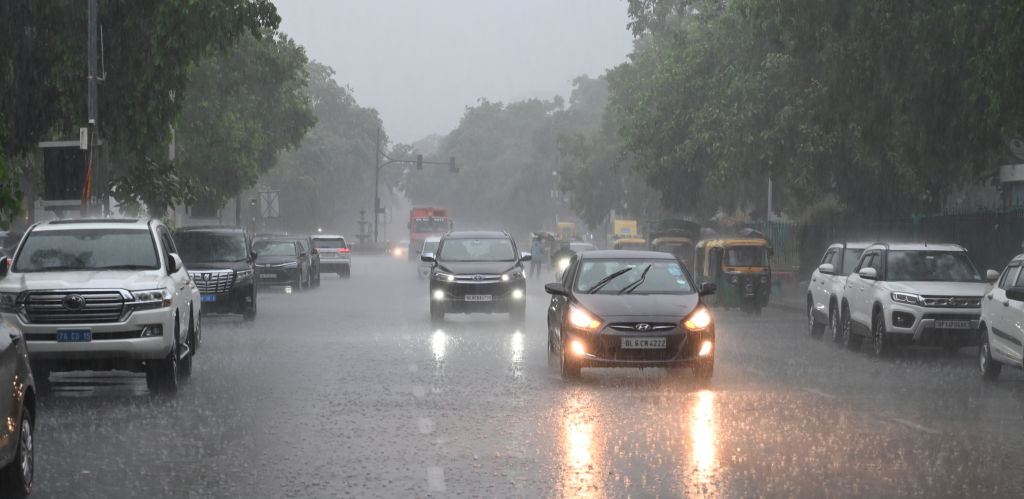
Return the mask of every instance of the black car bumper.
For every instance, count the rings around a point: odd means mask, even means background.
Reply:
[[[476,284],[463,283],[459,282],[449,283],[432,282],[430,289],[430,299],[444,306],[445,312],[454,313],[504,313],[525,306],[525,293],[526,287],[525,280],[520,279],[506,282],[500,282]]]
[[[713,327],[700,331],[690,332],[678,326],[672,329],[642,333],[634,331],[617,330],[606,325],[600,332],[587,332],[573,328],[566,329],[567,347],[573,341],[578,341],[583,345],[584,355],[576,357],[582,367],[692,367],[702,360],[713,358],[715,335]],[[637,340],[644,340],[638,343],[665,345],[656,347],[638,348],[627,346],[627,341],[637,343]],[[712,345],[711,350],[703,357],[699,355],[702,345],[709,340]]]
[[[253,281],[248,280],[235,285],[230,291],[223,293],[219,293],[201,294],[201,309],[203,313],[226,314],[243,314],[251,308],[254,299],[256,299]]]
[[[291,285],[295,283],[299,280],[300,272],[298,268],[256,268],[257,283],[260,285]]]

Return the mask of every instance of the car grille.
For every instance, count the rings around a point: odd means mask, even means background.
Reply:
[[[639,322],[635,323],[614,323],[609,326],[612,328],[621,331],[628,331],[640,333],[649,332],[657,332],[671,330],[676,328],[676,324],[666,323],[652,323]],[[638,329],[637,324],[645,324],[648,326],[645,329]],[[639,327],[643,328],[644,326]]]
[[[975,296],[968,297],[958,296],[922,296],[922,305],[926,307],[939,308],[980,308],[981,304],[981,296]]]
[[[499,282],[494,282],[470,283],[456,282],[444,286],[450,296],[459,297],[466,295],[481,294],[489,294],[495,296],[503,296],[509,292],[510,284]]]
[[[230,270],[218,270],[216,271],[189,271],[190,276],[202,294],[210,294],[227,293],[231,288],[236,274]]]
[[[946,320],[959,321],[980,320],[980,314],[923,314],[922,319]]]
[[[115,290],[91,291],[63,291],[31,292],[25,297],[24,306],[26,322],[33,324],[68,324],[111,323],[119,321],[124,310],[125,299],[120,292]],[[80,309],[74,310],[67,307],[65,298],[74,295],[80,296],[84,302]]]

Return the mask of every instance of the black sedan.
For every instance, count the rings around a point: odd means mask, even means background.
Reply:
[[[29,364],[25,340],[21,331],[9,322],[0,320],[0,384],[4,389],[0,396],[0,415],[5,423],[0,424],[0,497],[23,497],[29,494],[33,485],[34,467],[34,424],[36,420],[36,397],[35,386]],[[6,274],[6,264],[4,268],[2,272]]]
[[[563,379],[578,378],[582,367],[646,367],[691,368],[700,380],[707,380],[713,375],[715,332],[712,316],[700,298],[715,291],[714,285],[709,283],[697,288],[681,263],[671,253],[611,250],[579,253],[573,256],[560,282],[547,284],[544,289],[552,295],[548,315],[548,354],[558,357]]]

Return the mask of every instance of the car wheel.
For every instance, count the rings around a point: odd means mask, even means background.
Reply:
[[[568,381],[580,378],[581,372],[581,367],[576,359],[571,358],[567,346],[563,340],[561,345],[560,354],[560,372],[562,379]]]
[[[188,331],[185,341],[188,351],[187,355],[179,359],[178,375],[180,381],[185,382],[191,377],[192,371],[193,358],[195,353],[195,319],[190,319],[189,333]]]
[[[34,363],[30,365],[36,386],[36,391],[39,395],[44,396],[50,395],[52,392],[52,385],[50,381],[50,377],[51,373],[48,367]]]
[[[842,322],[842,332],[841,336],[842,340],[841,342],[843,347],[849,350],[858,350],[863,339],[858,335],[852,332],[852,320],[848,310],[846,310],[843,315]]]
[[[874,315],[872,333],[872,345],[875,356],[880,357],[887,355],[891,350],[891,340],[886,330],[884,319],[883,315],[879,312]]]
[[[982,330],[982,341],[978,349],[978,364],[982,378],[985,380],[990,381],[997,379],[1001,372],[1002,365],[991,358],[991,352],[987,330]]]
[[[438,303],[434,301],[431,301],[430,306],[430,313],[431,323],[435,325],[441,324],[444,320],[445,312],[443,304]]]
[[[167,357],[162,360],[148,361],[146,373],[147,386],[152,393],[160,393],[173,394],[177,392],[178,386],[179,367],[178,350],[179,332],[180,328],[176,320],[174,340],[174,345]]]
[[[807,316],[809,331],[809,335],[813,338],[821,338],[823,334],[825,325],[817,321],[814,312],[814,307],[812,299],[808,296],[807,303]]]
[[[558,363],[554,346],[553,336],[552,332],[549,327],[547,343],[547,363],[549,368],[553,368],[557,366]]]
[[[834,305],[831,305],[829,314],[832,339],[833,343],[840,343],[842,339],[842,326],[839,314]]]
[[[319,288],[321,284],[321,276],[319,270],[318,270],[314,273],[313,278],[314,279],[313,286],[315,288]]]
[[[350,276],[350,267],[345,267],[342,272],[342,277],[345,278],[349,278]]]
[[[33,486],[34,472],[34,449],[33,416],[31,412],[22,406],[21,412],[15,457],[7,466],[0,470],[0,497],[22,498],[29,495]]]

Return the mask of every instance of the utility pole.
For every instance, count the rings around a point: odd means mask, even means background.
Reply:
[[[87,172],[81,200],[81,215],[86,217],[91,194],[91,187],[95,154],[95,148],[98,142],[97,138],[98,128],[97,65],[98,52],[97,47],[98,0],[88,0],[88,30],[87,43],[88,73],[87,86],[88,93],[87,102],[87,134],[86,143],[88,148],[87,155]]]
[[[375,177],[374,200],[374,243],[378,243],[378,227],[379,215],[381,210],[381,206],[379,194],[379,178],[381,166],[381,127],[378,127],[376,140],[375,157]]]

